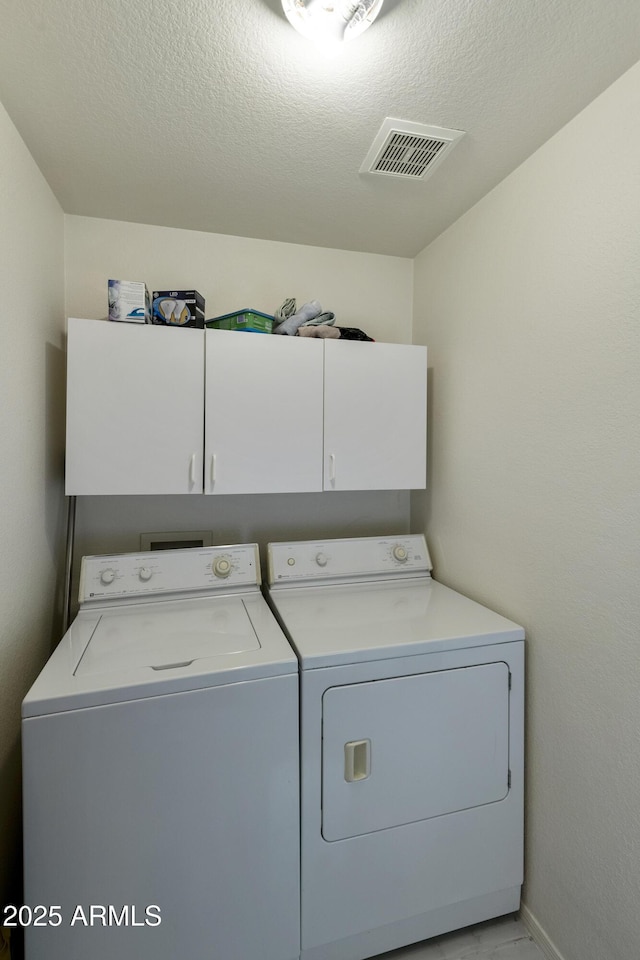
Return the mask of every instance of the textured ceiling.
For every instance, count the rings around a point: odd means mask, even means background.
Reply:
[[[0,98],[67,213],[412,257],[636,61],[640,56],[640,2],[633,0],[387,0],[372,28],[328,60],[288,25],[278,0],[0,0]],[[385,116],[465,130],[466,135],[428,181],[407,182],[360,175],[358,170]]]

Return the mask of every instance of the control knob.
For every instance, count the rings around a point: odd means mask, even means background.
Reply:
[[[315,556],[315,560],[318,566],[323,567],[327,566],[328,559],[325,553],[320,552]]]
[[[232,566],[228,558],[224,557],[218,557],[213,563],[213,571],[216,577],[221,578],[227,578],[231,572]]]
[[[114,580],[116,575],[116,571],[112,568],[107,568],[100,572],[100,581],[103,585],[107,585],[111,584]]]
[[[146,582],[150,580],[152,576],[152,570],[147,567],[141,567],[139,571],[139,578],[142,582]]]
[[[403,545],[399,544],[393,547],[392,554],[395,560],[401,563],[405,563],[408,558],[408,553],[406,549]]]

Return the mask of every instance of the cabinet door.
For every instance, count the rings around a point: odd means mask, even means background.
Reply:
[[[167,494],[202,493],[202,452],[204,377],[203,344],[204,331],[70,318],[68,327],[66,494]]]
[[[205,492],[214,494],[322,491],[323,345],[321,340],[231,331],[206,330]]]
[[[426,487],[426,397],[427,351],[423,346],[332,340],[326,340],[325,345],[324,449],[324,490],[417,489]]]

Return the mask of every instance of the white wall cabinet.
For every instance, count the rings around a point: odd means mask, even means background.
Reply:
[[[203,331],[75,319],[68,320],[67,365],[66,494],[175,494],[202,493],[202,442],[204,423],[203,394],[204,390]]]
[[[68,341],[66,494],[227,494],[424,488],[426,480],[426,348],[419,346],[250,335],[227,331],[204,331],[70,319]]]
[[[426,486],[426,401],[427,349],[423,346],[327,340],[325,344],[324,443],[324,489],[331,490],[388,489],[418,489]]]
[[[321,340],[206,330],[205,456],[205,492],[215,494],[244,493],[304,492],[322,490],[323,346]]]

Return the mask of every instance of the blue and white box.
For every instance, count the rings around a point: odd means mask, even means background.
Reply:
[[[108,279],[108,288],[109,320],[136,323],[151,323],[151,303],[149,293],[145,283],[121,280]]]

